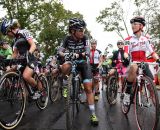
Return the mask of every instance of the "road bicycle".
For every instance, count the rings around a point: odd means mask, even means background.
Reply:
[[[130,110],[131,104],[134,104],[136,120],[138,127],[139,130],[154,130],[156,129],[159,118],[159,101],[157,91],[152,79],[146,75],[145,74],[147,64],[158,64],[156,63],[148,63],[142,62],[140,63],[136,62],[138,66],[138,69],[136,79],[132,86],[132,90],[130,98],[130,102],[132,102],[128,105],[125,105],[122,101],[122,111],[126,116]],[[126,90],[127,85],[126,81],[123,85],[123,93],[121,94],[125,95],[124,94]],[[123,100],[123,96],[122,97]]]
[[[17,71],[9,71],[4,74],[0,79],[0,108],[1,106],[0,115],[0,126],[5,129],[14,129],[20,122],[21,121],[25,111],[27,98],[34,100],[36,103],[37,107],[41,110],[45,109],[47,107],[49,94],[49,90],[47,81],[44,75],[38,74],[35,72],[34,71],[33,77],[37,83],[37,84],[42,86],[43,89],[40,91],[36,90],[38,91],[33,90],[33,87],[32,87],[23,79],[21,69],[28,63],[26,60],[26,58],[22,59],[16,59],[4,60],[0,62],[0,65],[5,67],[7,66],[16,65],[17,67]],[[35,99],[36,98],[33,99],[33,94],[34,96],[35,92],[38,92],[37,98]]]

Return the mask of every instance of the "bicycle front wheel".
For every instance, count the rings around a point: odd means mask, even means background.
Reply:
[[[25,108],[26,98],[24,86],[24,84],[23,80],[20,80],[19,76],[17,73],[13,72],[9,72],[2,76],[2,77],[0,81],[0,108],[2,108],[0,111],[0,126],[5,129],[12,129],[16,127],[20,122],[23,116]]]
[[[116,103],[117,94],[118,88],[117,78],[115,76],[111,76],[108,80],[108,84],[106,90],[106,96],[109,104],[112,105]]]
[[[157,92],[155,86],[150,78],[146,76],[143,76],[141,79],[140,87],[139,85],[137,88],[135,99],[135,111],[136,119],[138,126],[140,130],[154,130],[156,129],[159,117],[159,102]]]
[[[47,80],[45,76],[43,75],[39,75],[37,81],[38,79],[37,83],[38,81],[38,85],[42,85],[43,90],[42,88],[41,93],[40,99],[39,97],[36,102],[37,106],[40,110],[42,110],[46,108],[48,104],[49,92],[49,88]]]
[[[76,116],[79,111],[79,105],[80,103],[78,99],[78,86],[76,85],[80,85],[79,82],[80,81],[75,81],[72,74],[71,73],[68,79],[67,95],[66,102],[66,124],[67,130],[71,130],[73,129],[73,125],[75,121]]]

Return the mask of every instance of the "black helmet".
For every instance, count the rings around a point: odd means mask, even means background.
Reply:
[[[18,20],[17,19],[13,19],[9,20],[4,19],[2,22],[1,27],[1,31],[3,35],[6,35],[9,29],[15,27],[19,27],[20,26]]]
[[[69,30],[74,29],[74,30],[81,29],[85,28],[86,26],[86,25],[85,21],[77,18],[71,18],[69,21]]]
[[[124,45],[124,41],[122,40],[118,40],[117,43],[117,45],[121,43],[121,45]]]
[[[130,21],[131,24],[135,22],[138,22],[141,23],[144,27],[146,23],[145,24],[145,19],[143,17],[139,16],[132,18]]]

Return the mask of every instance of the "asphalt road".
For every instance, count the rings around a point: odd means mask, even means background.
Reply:
[[[109,106],[108,102],[106,100],[105,93],[104,91],[100,93],[100,98],[98,102],[96,102],[96,111],[99,118],[99,124],[96,128],[90,125],[89,116],[89,112],[88,108],[86,104],[82,105],[81,104],[80,112],[77,117],[77,119],[74,126],[75,130],[138,130],[137,125],[135,120],[135,116],[133,106],[133,104],[130,111],[127,116],[124,115],[121,110],[121,103],[119,99],[119,97],[116,104],[112,106]],[[15,130],[65,130],[66,128],[65,122],[65,118],[64,101],[61,100],[60,102],[54,103],[49,102],[48,106],[45,110],[41,111],[37,108],[34,102],[32,103],[27,104],[27,107],[25,115],[20,123],[16,128]],[[157,130],[159,130],[160,128],[160,124],[159,122]]]

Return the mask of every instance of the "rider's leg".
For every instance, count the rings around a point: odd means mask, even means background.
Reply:
[[[67,98],[65,97],[67,97],[67,89],[68,81],[66,75],[70,75],[69,74],[71,70],[71,64],[69,62],[66,62],[62,65],[61,65],[60,69],[61,67],[61,71],[63,75],[63,93],[62,91],[63,97]]]
[[[138,68],[137,64],[133,63],[135,64],[131,64],[130,67],[128,71],[127,82],[127,86],[126,93],[130,94],[132,86],[133,83],[135,79],[137,74],[137,70]]]
[[[123,104],[128,105],[130,104],[130,97],[132,85],[136,77],[136,73],[138,68],[137,64],[131,64],[128,72],[127,81],[127,87],[125,93],[124,92]]]
[[[37,83],[36,82],[32,77],[33,73],[33,69],[32,69],[27,66],[26,67],[24,70],[23,75],[24,80],[32,86],[32,87],[36,87]],[[36,89],[37,88],[35,88],[35,89]]]
[[[90,65],[91,64],[83,63],[79,66],[79,71],[81,72],[83,81],[84,87],[86,94],[89,107],[89,108],[91,112],[91,123],[94,123],[96,125],[98,124],[98,120],[95,113],[94,97],[93,90],[93,88],[92,77],[93,79]]]

